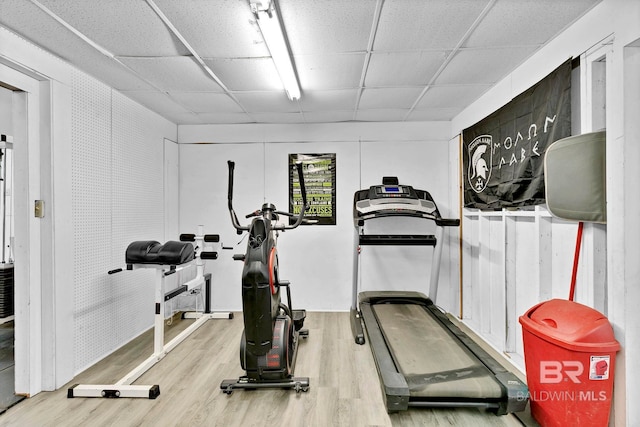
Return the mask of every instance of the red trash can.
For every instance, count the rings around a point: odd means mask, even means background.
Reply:
[[[608,426],[612,399],[615,356],[620,347],[614,336],[612,327],[606,317],[594,309],[572,301],[554,299],[535,305],[519,318],[523,330],[524,352],[532,415],[543,426]]]

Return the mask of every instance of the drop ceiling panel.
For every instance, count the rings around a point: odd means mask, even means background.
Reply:
[[[364,89],[362,93],[359,105],[359,109],[374,109],[395,108],[408,109],[412,107],[422,91],[422,88],[418,87],[414,88],[384,88]]]
[[[258,58],[228,58],[206,59],[204,61],[221,80],[230,91],[253,91],[276,90],[283,90],[283,86],[281,82],[273,61],[270,57],[260,57]]]
[[[373,53],[371,56],[365,80],[365,87],[413,86],[424,85],[428,83],[444,62],[445,58],[445,52],[432,51],[430,52],[405,52]]]
[[[320,90],[343,89],[355,88],[359,87],[359,83],[365,59],[365,53],[361,54],[310,55],[298,55],[294,58],[302,90]]]
[[[358,93],[358,89],[346,89],[344,90],[312,91],[304,91],[303,95],[299,101],[302,108],[306,111],[312,112],[322,110],[344,110],[351,111],[352,115],[355,109]]]
[[[537,47],[520,47],[485,49],[469,49],[459,51],[452,59],[446,68],[439,76],[436,80],[434,84],[494,84],[506,75],[535,51]]]
[[[223,113],[243,113],[242,109],[230,96],[224,93],[208,92],[169,92],[169,96],[189,111],[197,113],[209,112],[213,111]]]
[[[262,113],[254,113],[250,114],[256,123],[284,123],[282,124],[300,123],[304,122],[304,118],[302,113],[272,112],[264,112]]]
[[[413,110],[405,119],[408,121],[449,121],[451,116],[452,117],[460,113],[464,108],[432,108],[434,109],[418,110]]]
[[[380,21],[374,44],[374,51],[400,51],[434,49],[438,50],[451,49],[455,47],[486,5],[488,0],[388,0],[384,2],[380,17]]]
[[[407,114],[409,110],[403,109],[378,109],[376,110],[358,110],[356,117],[356,121],[371,121],[375,122],[398,121],[402,121]]]
[[[302,98],[297,102],[288,101],[247,0],[39,0],[47,7],[83,35],[83,39],[36,6],[37,0],[0,0],[0,24],[177,123],[306,123],[351,121],[449,120],[510,72],[561,30],[574,21],[601,0],[278,0],[301,86]],[[149,3],[155,4],[226,87],[218,85],[153,10]],[[115,60],[99,53],[86,38],[116,54]]]
[[[235,94],[235,96],[246,111],[250,114],[257,112],[300,112],[298,102],[289,100],[284,90],[280,92],[240,92]]]
[[[349,52],[366,52],[376,6],[376,2],[371,0],[352,0],[346,1],[324,0],[305,1],[295,0],[280,0],[279,5],[293,55],[308,54],[319,54]]]
[[[219,85],[190,57],[168,57],[146,58],[122,57],[118,59],[136,72],[146,77],[148,81],[154,85],[161,91],[222,91]]]
[[[154,91],[126,91],[121,92],[128,97],[166,117],[172,117],[178,114],[190,113],[191,112],[164,93]]]
[[[324,123],[343,122],[352,121],[354,117],[354,110],[348,111],[330,110],[332,111],[308,111],[304,113],[304,118],[306,123]]]
[[[158,16],[145,1],[118,0],[98,1],[77,1],[39,0],[39,2],[89,38],[115,55],[130,56],[160,56],[183,55],[189,52],[163,23]]]
[[[26,34],[28,39],[34,43],[51,52],[57,52],[58,56],[114,88],[120,90],[152,90],[151,86],[135,74],[115,61],[103,55],[93,48],[30,2],[22,0],[0,0],[0,24],[19,34]]]
[[[219,113],[198,113],[190,114],[181,119],[180,123],[184,120],[189,120],[189,124],[233,124],[252,123],[256,121],[244,113]]]
[[[548,41],[579,16],[598,2],[594,0],[574,0],[568,1],[546,0],[523,0],[519,1],[505,0],[497,0],[487,15],[471,35],[464,45],[468,47],[508,46],[527,45],[541,45]]]
[[[461,108],[465,107],[477,99],[492,86],[490,85],[453,85],[449,86],[433,86],[428,89],[416,106],[416,109],[438,108],[455,107]]]
[[[255,22],[254,16],[250,9],[249,0],[154,0],[158,6],[201,57],[214,58],[237,58],[269,56],[268,50],[264,44],[263,39]]]

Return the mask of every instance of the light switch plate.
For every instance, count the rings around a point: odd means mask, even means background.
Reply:
[[[44,216],[44,201],[42,200],[36,200],[34,206],[34,216],[37,218],[43,218]]]

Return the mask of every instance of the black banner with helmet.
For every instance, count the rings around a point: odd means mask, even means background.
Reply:
[[[539,82],[484,119],[463,131],[463,167],[464,207],[488,210],[536,205],[545,203],[544,173],[544,154],[547,147],[553,142],[571,135],[571,77],[572,61],[568,60]]]

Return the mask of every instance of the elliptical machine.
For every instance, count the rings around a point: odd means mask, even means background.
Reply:
[[[272,203],[264,203],[260,209],[248,214],[245,218],[253,218],[249,226],[241,226],[232,205],[234,168],[236,163],[228,161],[229,174],[228,195],[228,206],[232,223],[238,234],[249,231],[246,253],[233,255],[234,260],[244,261],[242,276],[242,293],[244,329],[240,345],[240,364],[247,374],[238,379],[222,381],[220,388],[227,394],[231,394],[234,389],[287,388],[305,392],[309,390],[309,377],[293,377],[297,353],[299,338],[308,336],[308,330],[301,329],[307,314],[305,309],[293,310],[291,303],[290,282],[279,279],[278,270],[277,239],[279,232],[296,228],[303,222],[304,213],[308,208],[301,163],[296,164],[303,204],[293,224],[287,225],[277,222],[280,216],[295,217],[288,212],[278,211]],[[286,286],[287,304],[281,302],[281,290]]]

